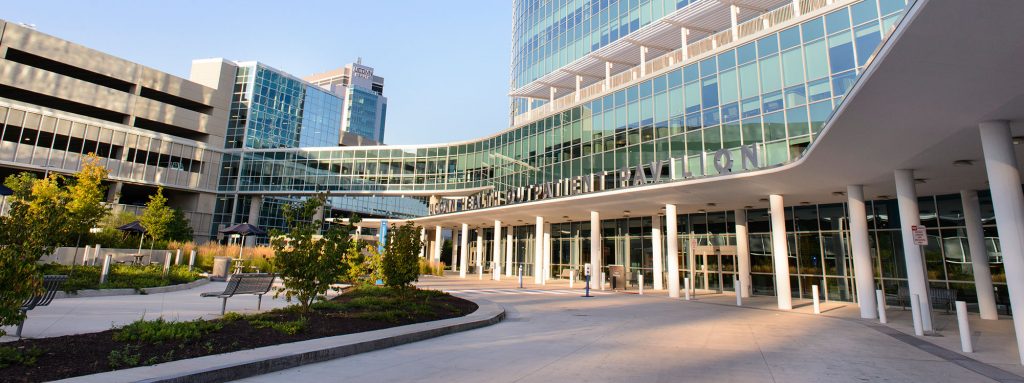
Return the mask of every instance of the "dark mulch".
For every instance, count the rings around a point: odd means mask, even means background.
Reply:
[[[271,328],[256,328],[246,320],[225,321],[223,328],[196,341],[152,343],[114,341],[113,335],[117,330],[108,330],[103,332],[38,339],[26,339],[8,343],[0,343],[0,347],[13,347],[23,350],[35,348],[42,353],[32,366],[15,365],[0,369],[0,382],[27,382],[46,381],[109,371],[117,369],[111,367],[110,356],[112,351],[125,351],[129,354],[138,355],[138,365],[146,365],[311,339],[369,331],[409,324],[464,316],[476,310],[477,304],[447,294],[432,297],[423,301],[430,310],[421,310],[411,315],[380,319],[362,318],[371,310],[359,309],[313,311],[308,316],[305,328],[292,336]],[[276,321],[289,321],[299,319],[299,314],[293,311],[277,310],[261,316]],[[353,295],[347,293],[334,298],[331,302],[346,303],[353,299]],[[247,299],[243,296],[235,299]]]

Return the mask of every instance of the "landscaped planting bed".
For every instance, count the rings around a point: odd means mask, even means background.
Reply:
[[[79,290],[132,288],[138,289],[182,284],[192,282],[203,277],[197,272],[188,270],[188,266],[171,266],[168,274],[164,277],[162,265],[153,265],[139,266],[122,264],[112,265],[107,281],[103,285],[99,283],[102,268],[98,266],[74,266],[55,264],[45,264],[39,266],[41,273],[49,275],[68,275],[69,279],[61,287],[62,291],[69,292],[75,292]]]
[[[464,316],[476,310],[477,304],[438,291],[409,288],[359,287],[329,300],[314,303],[305,315],[299,306],[292,306],[263,313],[246,315],[229,313],[220,319],[180,322],[156,321],[140,321],[104,332],[37,339],[28,339],[0,344],[0,382],[23,382],[51,380],[254,348],[311,339],[375,330],[409,324]]]

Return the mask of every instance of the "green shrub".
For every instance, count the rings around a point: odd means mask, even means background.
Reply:
[[[420,237],[420,228],[410,223],[401,226],[393,225],[388,232],[385,247],[382,267],[385,285],[395,287],[406,287],[418,280],[419,262],[418,254],[422,246],[422,241]]]
[[[140,320],[131,323],[114,331],[113,340],[121,342],[134,342],[157,343],[168,341],[187,341],[200,339],[207,334],[222,329],[223,323],[219,321],[208,321],[199,319],[191,321],[177,322],[165,321],[162,317],[152,321]]]
[[[72,292],[88,289],[101,289],[132,288],[137,289],[189,283],[202,277],[198,272],[188,270],[187,266],[171,266],[167,276],[163,276],[162,265],[155,265],[139,266],[123,264],[116,264],[111,266],[111,270],[106,283],[100,285],[99,280],[102,266],[75,266],[72,272],[71,266],[56,264],[46,264],[39,266],[43,274],[69,275],[69,278],[62,287],[63,291]]]
[[[141,360],[140,346],[136,345],[126,345],[121,349],[116,349],[111,351],[108,355],[108,363],[110,367],[114,369],[127,368],[138,366]]]
[[[18,348],[6,346],[0,346],[0,369],[15,365],[23,365],[30,366],[34,365],[38,357],[42,355],[43,353],[42,349],[35,347],[25,350]]]
[[[445,265],[443,262],[433,263],[423,258],[419,258],[419,275],[426,275],[443,276]]]
[[[255,316],[246,319],[250,325],[256,328],[270,328],[288,335],[294,335],[304,330],[307,324],[307,320],[305,318],[301,318],[291,321],[277,321],[261,316]]]

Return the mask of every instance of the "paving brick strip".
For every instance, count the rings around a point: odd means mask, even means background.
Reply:
[[[472,301],[480,307],[472,313],[462,317],[414,324],[373,331],[309,340],[171,362],[66,379],[58,382],[137,382],[170,383],[196,382],[201,383],[230,381],[377,350],[492,325],[504,319],[506,311],[499,305],[486,300],[474,298],[464,298]]]

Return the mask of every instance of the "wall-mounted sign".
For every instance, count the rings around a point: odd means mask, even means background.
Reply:
[[[354,67],[353,76],[368,79],[372,79],[373,75],[373,69],[366,67]]]
[[[915,245],[927,246],[928,242],[928,239],[926,230],[926,226],[920,225],[912,225],[911,228]]]
[[[562,179],[550,182],[501,190],[487,190],[468,197],[454,198],[432,199],[427,211],[433,215],[537,201],[553,198],[565,197],[615,189],[667,182],[696,177],[688,169],[688,161],[684,159],[670,158],[613,171],[609,171]],[[760,164],[757,146],[752,144],[738,148],[739,158],[734,158],[734,150],[721,149],[709,155],[718,174],[727,174],[758,169]],[[704,157],[697,158],[699,169],[706,169]]]

